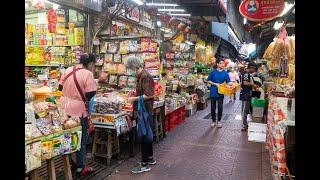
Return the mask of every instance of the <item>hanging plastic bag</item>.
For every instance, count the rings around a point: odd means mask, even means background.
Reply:
[[[143,142],[149,142],[149,143],[153,142],[153,134],[151,125],[152,121],[151,122],[152,115],[147,110],[144,105],[142,96],[139,96],[138,103],[138,110],[137,123],[137,127],[138,141]]]

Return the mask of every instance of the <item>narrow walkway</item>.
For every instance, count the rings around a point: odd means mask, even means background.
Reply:
[[[170,180],[228,180],[272,180],[268,153],[263,144],[259,143],[248,142],[247,137],[247,133],[241,131],[241,121],[235,116],[240,115],[241,107],[241,102],[237,101],[230,104],[225,99],[224,110],[224,114],[222,122],[223,126],[221,129],[210,127],[211,119],[203,119],[210,113],[210,106],[202,111],[198,111],[194,116],[187,118],[185,122],[170,132],[164,140],[154,146],[154,154],[158,164],[152,167],[152,171],[141,174],[133,175],[130,171],[140,159],[140,154],[123,163],[113,171],[111,175],[101,178],[111,180]]]

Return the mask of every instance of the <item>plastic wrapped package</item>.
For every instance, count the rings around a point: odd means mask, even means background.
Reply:
[[[105,54],[105,55],[104,59],[105,57],[105,62],[112,62],[113,60],[113,54]]]
[[[160,67],[160,61],[145,61],[145,68],[150,68],[159,69]]]
[[[119,44],[118,42],[112,42],[108,43],[108,53],[117,53]]]
[[[129,52],[137,52],[139,49],[138,42],[135,40],[131,40],[133,41],[129,41]]]
[[[278,63],[280,60],[280,58],[283,54],[285,49],[284,46],[285,48],[284,40],[277,38],[275,41],[275,42],[272,52],[272,61],[276,63]]]
[[[117,76],[115,75],[110,75],[109,80],[109,84],[112,85],[117,85]]]
[[[30,123],[35,124],[35,113],[32,105],[30,104],[25,104],[25,122],[26,122]]]
[[[121,105],[123,101],[123,99],[117,95],[113,93],[110,94],[110,95],[106,97],[100,96],[96,97],[95,100],[94,105],[93,112],[101,114],[116,114],[120,113],[121,109]]]
[[[52,122],[50,117],[49,116],[45,116],[47,117],[37,119],[36,121],[36,125],[39,130],[40,130],[43,135],[46,135],[51,134],[55,131],[52,130]]]
[[[78,136],[77,149],[75,150],[79,151],[81,147],[82,135],[82,131],[77,131]]]
[[[65,121],[63,125],[64,129],[70,129],[80,126],[80,118],[78,117],[73,116],[71,117],[66,121]]]
[[[114,53],[113,62],[117,63],[121,63],[121,55],[119,54],[115,54]]]
[[[68,133],[64,133],[66,134],[61,135],[62,142],[61,147],[61,152],[64,154],[70,154],[71,150],[70,146],[71,144],[71,135]]]
[[[63,130],[62,126],[62,122],[60,118],[60,116],[58,112],[58,110],[53,110],[55,111],[50,111],[49,114],[50,118],[51,116],[52,124],[52,131],[54,132],[58,132]]]
[[[41,159],[44,160],[51,159],[53,156],[53,144],[52,140],[47,140],[49,141],[45,141],[41,142]]]
[[[78,147],[77,148],[78,144],[79,137],[77,132],[73,132],[71,135],[71,136],[70,151],[73,152],[77,151]]]
[[[124,64],[118,64],[117,67],[117,74],[121,75],[126,73],[126,69]]]
[[[125,40],[125,41],[120,42],[120,46],[119,53],[122,54],[128,54],[130,51],[129,45],[129,41]]]
[[[120,134],[124,134],[128,132],[129,132],[130,128],[129,130],[129,126],[125,117],[126,116],[122,116],[116,119],[115,120],[115,124],[117,135],[118,137]]]
[[[60,134],[59,136],[57,136],[52,139],[53,147],[53,155],[54,157],[59,155],[63,154],[62,147],[62,142],[63,144],[62,139]]]
[[[39,117],[43,117],[46,116],[47,113],[49,109],[49,104],[48,102],[40,101],[36,101],[32,103],[34,110],[37,114]]]
[[[29,140],[39,137],[41,137],[43,135],[39,129],[35,126],[32,124],[25,124],[25,139],[26,141]]]
[[[128,77],[126,76],[121,76],[120,75],[119,80],[118,86],[121,87],[125,87],[127,84]]]
[[[26,145],[25,148],[25,163],[26,173],[30,172],[31,171],[40,167],[41,167],[41,143],[42,142],[38,141]]]
[[[99,82],[106,82],[107,80],[108,74],[102,71],[99,73]]]

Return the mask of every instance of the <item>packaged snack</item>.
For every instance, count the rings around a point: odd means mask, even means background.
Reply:
[[[117,67],[117,74],[121,75],[126,73],[126,69],[124,64],[118,64]]]
[[[160,68],[160,61],[145,61],[145,68],[149,68],[158,69]]]
[[[120,99],[119,96],[118,96],[114,94],[110,94],[109,96],[105,97],[100,96],[95,98],[94,106],[93,111],[93,112],[101,114],[117,114],[120,112],[121,108],[121,102],[124,101]]]
[[[80,126],[80,121],[79,117],[71,116],[73,117],[71,117],[66,121],[65,121],[63,125],[64,129],[72,129],[72,128]]]
[[[113,54],[105,54],[105,62],[112,62],[113,60]]]
[[[25,124],[25,139],[26,141],[29,140],[39,137],[41,137],[43,134],[41,132],[35,125],[31,124]]]
[[[108,73],[107,75],[105,72],[101,71],[99,74],[99,82],[106,82],[107,80]]]
[[[45,116],[47,117],[37,119],[36,122],[36,127],[40,130],[43,135],[46,135],[51,134],[55,131],[52,130],[52,122],[50,117],[49,116]]]
[[[119,44],[118,42],[110,42],[112,43],[108,43],[108,53],[117,53],[118,52],[118,48]]]
[[[79,140],[78,135],[78,134],[79,133],[75,132],[71,134],[71,138],[70,149],[71,152],[75,152],[78,148],[77,149],[78,143],[78,138]]]
[[[81,147],[82,137],[82,131],[77,131],[78,136],[78,140],[77,144],[78,142],[77,147],[77,151],[79,151]]]
[[[52,142],[53,144],[53,155],[54,157],[59,155],[63,154],[62,149],[62,140],[61,135],[58,136],[53,138]]]
[[[36,120],[35,118],[35,114],[33,106],[30,104],[25,104],[25,123],[30,123],[35,124]]]
[[[146,52],[153,53],[157,52],[157,48],[158,44],[150,39],[151,38],[142,38],[141,41],[141,52]]]
[[[117,63],[121,63],[121,55],[119,54],[115,54],[114,53],[113,62]]]
[[[133,41],[129,41],[129,52],[137,52],[139,47],[138,44],[138,42],[134,40]]]
[[[115,75],[110,75],[109,80],[109,84],[112,85],[117,85],[117,76]]]
[[[115,119],[115,124],[117,135],[118,137],[120,134],[124,134],[126,133],[130,131],[128,130],[130,130],[127,122],[125,116],[121,116],[121,117]]]
[[[119,80],[118,86],[121,87],[125,87],[127,84],[128,77],[126,76],[121,76],[120,75]]]
[[[41,142],[41,159],[44,160],[51,159],[53,156],[53,144],[52,140],[47,140],[49,141],[45,141]]]
[[[26,145],[25,148],[25,163],[26,173],[30,172],[31,171],[40,167],[41,167],[41,143],[42,142],[38,141]]]
[[[120,48],[119,53],[122,54],[128,54],[130,52],[129,41],[125,40],[127,41],[124,41],[120,42]]]
[[[64,154],[70,154],[71,150],[70,148],[71,142],[71,135],[68,133],[64,133],[66,134],[61,135],[62,143],[61,148],[61,152]]]

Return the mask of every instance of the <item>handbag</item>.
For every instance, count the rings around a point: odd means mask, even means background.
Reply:
[[[153,134],[151,126],[151,121],[152,115],[147,110],[144,105],[142,96],[139,96],[138,100],[138,104],[137,123],[137,131],[138,141],[143,142],[147,142],[149,143],[153,142]]]

